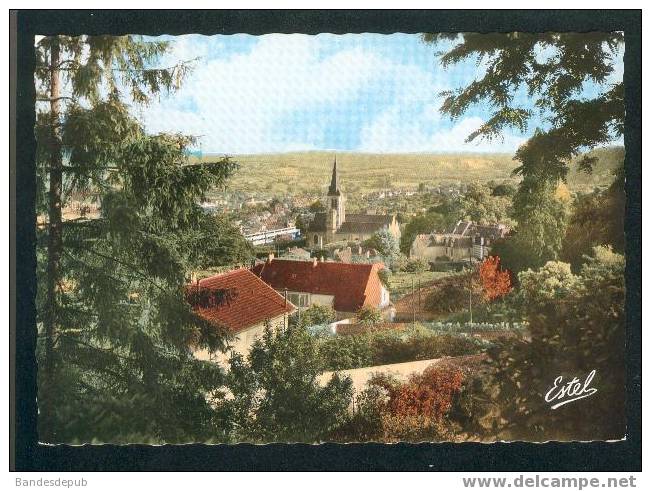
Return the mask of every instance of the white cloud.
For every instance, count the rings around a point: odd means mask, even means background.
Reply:
[[[491,141],[477,141],[470,143],[465,142],[466,138],[485,122],[479,117],[468,117],[460,120],[451,127],[446,127],[441,119],[437,110],[438,106],[433,104],[427,107],[416,117],[407,121],[399,115],[399,106],[393,106],[383,113],[370,124],[363,128],[360,149],[361,151],[390,153],[394,152],[513,152],[527,139],[507,133],[501,138]]]
[[[263,35],[250,52],[212,60],[202,63],[173,98],[163,100],[144,111],[143,116],[150,131],[179,131],[202,135],[202,146],[210,151],[232,153],[285,151],[290,147],[312,148],[312,142],[322,140],[325,128],[311,127],[310,141],[290,144],[279,140],[278,124],[297,111],[303,111],[320,106],[332,106],[353,99],[382,67],[382,59],[357,48],[341,51],[323,59],[319,59],[316,39],[303,35]],[[191,46],[182,42],[176,52],[186,55],[192,52]]]
[[[200,56],[204,57],[178,93],[144,110],[142,116],[149,130],[189,133],[200,137],[203,152],[235,154],[323,149],[331,145],[333,131],[351,131],[352,142],[360,142],[356,150],[373,152],[466,151],[513,151],[525,139],[506,134],[503,142],[464,144],[465,138],[483,122],[477,117],[467,117],[452,127],[440,117],[438,93],[447,87],[447,75],[443,70],[429,69],[408,61],[400,63],[355,42],[342,43],[339,51],[329,49],[327,56],[322,48],[332,48],[332,36],[282,35],[260,36],[248,51],[237,53],[225,49],[225,41],[199,36],[182,36],[177,38],[170,59],[184,60]]]

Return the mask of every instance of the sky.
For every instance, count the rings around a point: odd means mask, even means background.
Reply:
[[[381,153],[424,152],[513,152],[542,121],[533,121],[527,133],[508,131],[498,141],[465,143],[466,137],[489,117],[491,108],[484,106],[473,107],[455,122],[439,112],[442,99],[439,92],[461,87],[482,75],[482,67],[472,60],[444,69],[439,64],[436,52],[441,48],[423,43],[417,34],[360,34],[332,35],[271,34],[262,36],[240,35],[199,36],[195,35],[168,37],[173,43],[172,51],[160,62],[164,67],[182,60],[198,59],[179,92],[163,97],[138,113],[150,132],[180,132],[198,136],[200,152],[228,155],[322,150]],[[612,80],[622,80],[623,66],[620,54]],[[527,106],[532,103],[522,94],[515,100]]]

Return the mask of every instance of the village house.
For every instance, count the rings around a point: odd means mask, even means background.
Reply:
[[[188,292],[198,291],[225,295],[223,301],[213,305],[203,305],[198,301],[194,307],[197,313],[232,335],[233,339],[228,343],[232,350],[245,355],[255,340],[262,335],[267,324],[274,329],[287,328],[288,317],[295,309],[294,305],[245,267],[212,276],[198,281],[188,286]],[[229,357],[228,353],[219,353],[211,354],[206,350],[199,350],[194,353],[196,358],[200,359],[225,362]]]
[[[360,213],[352,214],[346,214],[345,207],[346,198],[340,187],[336,159],[335,159],[329,188],[327,196],[327,211],[315,214],[314,220],[309,224],[307,238],[308,245],[317,248],[321,248],[330,243],[341,241],[364,241],[380,230],[387,229],[398,239],[400,238],[400,228],[395,215],[365,214]]]
[[[310,252],[300,247],[295,246],[287,249],[278,259],[285,260],[295,260],[310,261],[312,260]]]
[[[495,240],[505,237],[509,230],[507,226],[502,224],[484,225],[477,225],[472,222],[464,221],[458,221],[450,232],[444,233],[434,233],[417,235],[410,249],[410,258],[417,258],[432,262],[439,260],[458,261],[482,260],[490,255],[491,247]]]
[[[364,263],[383,262],[380,254],[375,248],[365,248],[361,245],[354,247],[348,246],[342,249],[336,248],[332,253],[333,257],[336,261],[344,263]]]
[[[352,317],[361,308],[367,306],[383,309],[390,305],[389,293],[380,280],[378,272],[385,267],[382,263],[366,264],[347,264],[336,262],[326,262],[315,258],[311,261],[275,260],[272,254],[266,262],[254,265],[252,272],[284,296],[285,292],[289,301],[299,309],[304,309],[312,305],[330,306],[336,311],[338,319]]]

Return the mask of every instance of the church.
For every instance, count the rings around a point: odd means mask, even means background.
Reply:
[[[386,229],[399,240],[400,236],[400,228],[395,215],[359,214],[346,214],[345,207],[346,198],[340,187],[336,159],[335,157],[330,185],[328,191],[326,202],[327,212],[316,213],[314,219],[308,228],[307,239],[308,245],[315,248],[322,248],[328,244],[336,242],[360,242],[369,238],[378,231]]]

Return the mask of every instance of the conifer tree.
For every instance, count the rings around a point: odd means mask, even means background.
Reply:
[[[512,33],[425,34],[422,39],[429,43],[450,43],[450,47],[441,54],[441,64],[445,67],[472,59],[485,68],[480,76],[465,87],[443,92],[444,101],[440,110],[455,120],[476,104],[483,103],[492,110],[489,119],[467,137],[468,142],[482,138],[490,141],[499,138],[508,129],[527,130],[533,118],[538,117],[544,127],[538,129],[517,151],[515,157],[519,164],[514,172],[523,177],[514,201],[514,217],[518,222],[517,249],[533,249],[533,262],[521,266],[539,267],[548,260],[556,260],[560,252],[566,224],[566,211],[553,195],[558,183],[565,180],[573,158],[597,146],[609,143],[622,136],[624,125],[624,82],[610,79],[616,70],[615,60],[624,43],[624,34],[620,32],[564,33]],[[598,158],[585,154],[577,163],[580,169],[590,173]],[[509,268],[517,269],[514,263]]]
[[[209,396],[221,377],[216,366],[193,359],[191,347],[198,346],[220,349],[224,334],[195,315],[183,296],[188,271],[224,261],[214,244],[232,244],[237,231],[217,225],[203,214],[197,203],[211,187],[222,184],[235,167],[228,159],[210,163],[191,163],[187,148],[195,142],[191,136],[163,134],[149,135],[131,114],[129,104],[145,104],[154,96],[176,90],[191,66],[187,61],[162,69],[156,65],[171,46],[167,42],[147,41],[135,36],[54,36],[41,39],[36,46],[37,121],[36,125],[39,228],[38,232],[39,390],[39,433],[42,441],[186,441],[209,437],[213,427]],[[98,214],[64,221],[62,212],[74,196],[81,201],[94,200],[102,211]]]

